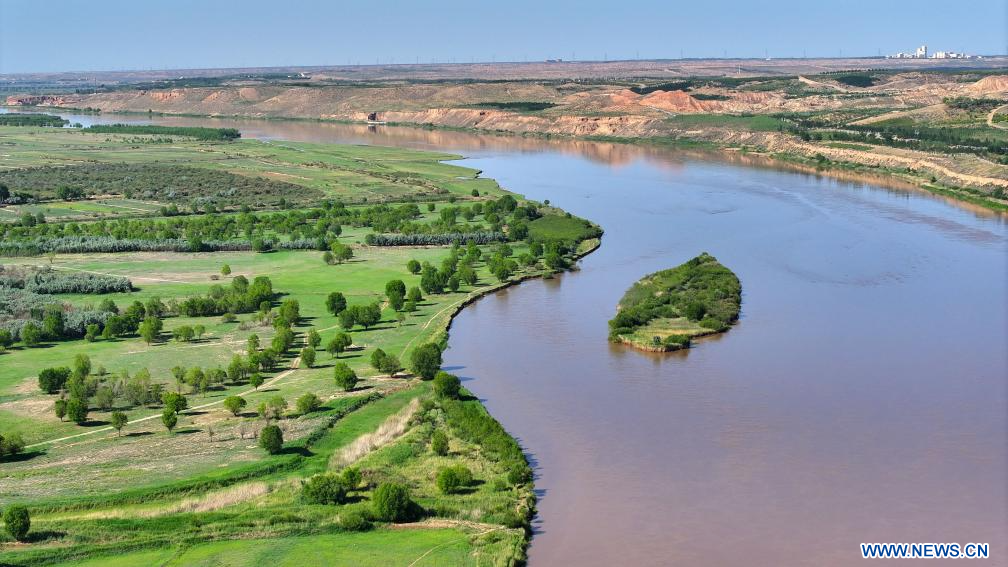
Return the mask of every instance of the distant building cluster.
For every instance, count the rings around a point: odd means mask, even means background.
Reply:
[[[886,57],[890,59],[971,59],[977,56],[951,51],[938,51],[934,52],[929,55],[927,45],[921,45],[912,53],[900,52]]]

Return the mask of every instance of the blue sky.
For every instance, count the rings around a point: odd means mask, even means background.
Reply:
[[[107,70],[250,66],[362,64],[444,61],[519,61],[549,58],[604,59],[701,57],[824,56],[860,55],[908,51],[925,41],[931,48],[986,54],[1005,54],[1008,17],[1005,0],[933,1],[845,0],[740,0],[583,2],[511,0],[364,1],[252,0],[65,0],[40,7],[38,0],[0,0],[0,73],[73,70]]]

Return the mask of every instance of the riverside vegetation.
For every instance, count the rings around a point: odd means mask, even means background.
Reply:
[[[678,266],[651,274],[636,282],[625,294],[619,303],[616,316],[609,321],[610,340],[625,343],[644,350],[655,351],[668,351],[688,348],[695,337],[727,331],[738,318],[741,304],[741,285],[736,275],[706,252]]]
[[[0,127],[0,139],[16,168],[2,172],[8,186],[0,286],[0,493],[5,529],[0,535],[0,565],[254,564],[316,560],[345,564],[515,564],[523,561],[535,505],[531,469],[519,445],[440,362],[452,315],[473,298],[522,279],[562,270],[597,243],[600,229],[561,210],[508,193],[472,170],[440,162],[455,156],[385,148],[279,143],[173,132],[170,146],[161,132],[63,130],[33,126]],[[228,174],[257,188],[255,196],[210,194],[210,200],[173,200],[172,189],[189,183],[169,173]],[[141,172],[123,179],[132,196],[113,193],[121,172]],[[286,199],[288,183],[318,204]]]

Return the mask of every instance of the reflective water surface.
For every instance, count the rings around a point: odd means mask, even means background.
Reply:
[[[540,501],[530,559],[531,565],[843,565],[860,563],[860,542],[990,542],[992,564],[1004,564],[1008,551],[1008,293],[1008,230],[1003,218],[902,187],[883,188],[871,179],[837,180],[771,168],[758,157],[709,155],[646,147],[337,124],[156,118],[159,123],[234,125],[253,137],[393,145],[453,151],[472,157],[464,161],[513,191],[551,202],[599,223],[606,231],[602,247],[581,262],[579,270],[550,280],[531,281],[487,297],[462,312],[454,321],[446,363],[522,443],[535,463]],[[673,355],[644,354],[606,342],[606,322],[625,289],[643,274],[680,263],[702,251],[711,252],[740,276],[744,290],[741,322],[728,333]],[[123,121],[123,117],[101,116],[103,122]]]

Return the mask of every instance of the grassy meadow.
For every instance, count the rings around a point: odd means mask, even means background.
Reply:
[[[425,344],[444,346],[451,317],[470,299],[526,277],[549,273],[598,245],[598,227],[545,206],[528,225],[529,239],[470,248],[464,263],[476,280],[423,296],[413,311],[394,309],[385,290],[389,280],[402,280],[407,288],[424,286],[422,274],[409,271],[408,261],[438,266],[453,252],[450,246],[367,246],[370,225],[348,225],[330,240],[353,251],[351,260],[328,263],[317,250],[89,253],[2,258],[6,272],[128,277],[133,291],[106,293],[55,293],[46,297],[66,309],[89,312],[106,299],[121,308],[157,299],[172,307],[243,278],[269,277],[274,294],[267,310],[227,316],[184,316],[176,306],[163,316],[160,335],[149,342],[134,334],[85,339],[47,337],[34,346],[19,340],[0,352],[0,435],[23,439],[23,450],[0,456],[0,509],[23,504],[31,512],[31,530],[17,542],[13,533],[0,532],[0,565],[212,565],[295,564],[310,558],[336,564],[509,565],[522,562],[534,505],[530,471],[517,445],[473,396],[411,373],[411,354]],[[492,203],[507,192],[468,169],[440,162],[457,156],[384,148],[244,140],[220,142],[90,133],[77,130],[0,127],[0,171],[89,162],[174,162],[249,176],[278,177],[357,207],[370,203],[427,200],[414,223],[435,223],[455,203]],[[65,393],[44,393],[37,378],[43,368],[72,366],[78,354],[90,357],[89,379],[108,386],[121,377],[149,373],[153,383],[186,398],[173,429],[166,429],[161,401],[137,404],[118,393],[104,408],[91,397],[82,423],[59,417],[53,409]],[[176,379],[172,368],[226,369],[235,355],[245,355],[253,333],[265,348],[286,327],[274,325],[284,302],[297,301],[300,316],[289,322],[294,342],[256,387],[247,380],[224,380],[200,391]],[[86,222],[111,217],[158,216],[163,202],[143,202],[118,194],[61,202],[41,195],[36,202],[0,208],[0,222],[40,211],[49,223]],[[347,328],[327,307],[328,294],[339,291],[350,306],[378,303],[381,312],[377,324]],[[410,515],[391,520],[378,514],[377,488],[393,483],[409,491]],[[325,504],[306,496],[306,481],[339,474],[343,493]],[[400,371],[376,370],[371,359],[377,348],[400,359]],[[350,390],[336,384],[334,367],[345,362],[360,379]],[[353,344],[337,357],[325,351],[326,343],[346,330]],[[313,365],[299,355],[312,330],[322,339]],[[442,472],[463,466],[469,476],[457,486],[441,485]],[[267,426],[282,433],[282,447],[272,452],[261,447]],[[191,340],[172,339],[173,331],[200,326],[205,332]],[[490,221],[486,212],[457,221],[462,229]],[[295,401],[311,393],[318,398],[316,408],[297,409]],[[233,414],[223,402],[238,395],[247,403]],[[129,421],[119,432],[111,425],[121,412]],[[279,400],[286,406],[274,411],[259,406]],[[569,243],[558,249],[541,246],[552,241]]]

